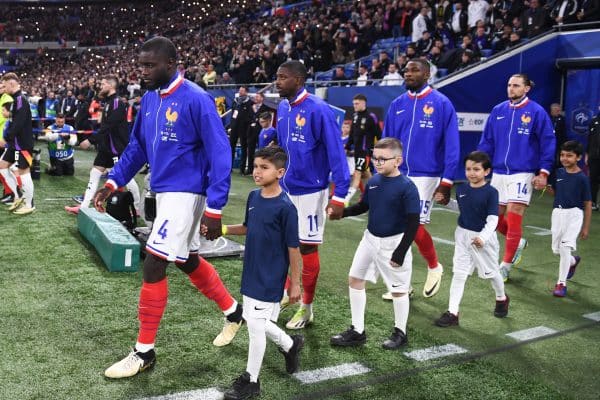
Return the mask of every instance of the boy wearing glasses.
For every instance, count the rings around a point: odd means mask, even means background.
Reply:
[[[375,145],[372,158],[377,174],[369,180],[362,198],[359,202],[343,210],[343,217],[354,216],[369,211],[368,225],[356,252],[349,273],[349,292],[352,320],[352,324],[348,330],[331,337],[330,343],[334,346],[357,346],[365,343],[364,317],[366,305],[366,295],[365,286],[366,280],[376,283],[377,277],[381,275],[388,289],[392,293],[395,324],[391,337],[383,342],[383,349],[393,350],[408,343],[406,327],[409,311],[409,292],[412,269],[412,255],[410,247],[419,226],[420,203],[418,191],[414,183],[399,171],[398,167],[402,164],[402,145],[396,138],[384,138]]]

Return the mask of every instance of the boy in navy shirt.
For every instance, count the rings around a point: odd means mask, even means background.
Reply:
[[[592,207],[590,186],[589,181],[578,165],[583,153],[583,146],[577,141],[567,141],[561,146],[560,161],[563,166],[556,171],[556,178],[553,184],[555,195],[551,222],[552,240],[552,251],[560,256],[558,281],[552,294],[557,297],[565,297],[567,292],[566,281],[574,275],[577,266],[581,260],[579,256],[572,256],[571,252],[576,250],[577,235],[584,240],[588,237],[591,220]]]
[[[270,146],[259,150],[255,153],[253,175],[254,180],[261,189],[250,193],[247,202],[244,224],[223,226],[223,234],[246,235],[243,271],[241,289],[243,296],[243,316],[247,324],[249,333],[249,352],[246,372],[236,379],[231,387],[224,395],[224,399],[245,399],[261,393],[258,377],[265,351],[267,337],[278,345],[286,360],[286,371],[291,374],[297,371],[299,363],[299,353],[304,343],[304,337],[300,335],[289,336],[276,325],[280,309],[280,304],[289,267],[291,271],[291,282],[288,289],[289,303],[296,303],[300,298],[301,257],[299,249],[298,220],[297,210],[288,196],[279,185],[279,181],[284,175],[287,156],[283,149],[277,146]]]
[[[258,148],[260,149],[269,146],[271,143],[276,144],[277,142],[277,134],[276,130],[272,126],[272,117],[270,112],[263,112],[259,117],[259,123],[262,129],[261,129],[258,140]]]
[[[496,295],[496,304],[494,312],[494,316],[501,318],[508,316],[509,298],[505,293],[503,279],[498,266],[499,246],[495,230],[498,222],[498,191],[484,180],[491,170],[491,161],[486,153],[479,151],[474,151],[465,158],[465,174],[469,182],[456,187],[456,200],[452,200],[447,206],[459,211],[458,225],[455,231],[455,248],[453,260],[453,275],[450,289],[449,308],[435,323],[438,327],[446,327],[459,324],[459,305],[462,298],[467,278],[476,268],[480,278],[489,279]],[[438,203],[444,198],[441,194],[436,194],[435,199]]]
[[[383,342],[383,349],[393,350],[408,343],[406,327],[409,311],[409,294],[412,269],[412,255],[410,247],[419,226],[420,207],[418,190],[414,183],[397,169],[402,164],[402,146],[399,140],[392,138],[381,139],[375,146],[372,160],[378,173],[368,181],[362,199],[353,206],[344,209],[343,217],[358,215],[369,211],[368,226],[356,251],[349,273],[349,292],[352,320],[352,324],[348,330],[331,337],[330,344],[336,346],[357,346],[365,343],[364,317],[366,305],[366,297],[365,284],[367,279],[374,283],[380,274],[392,296],[395,321],[394,329],[390,338]]]

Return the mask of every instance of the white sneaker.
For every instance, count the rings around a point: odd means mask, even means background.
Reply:
[[[433,270],[429,268],[428,269],[427,279],[426,280],[423,291],[423,296],[427,298],[434,296],[438,292],[441,285],[441,281],[443,273],[443,269],[442,265],[438,263],[438,266]]]
[[[106,369],[104,373],[106,377],[116,379],[130,377],[135,375],[151,367],[155,363],[156,359],[154,350],[150,350],[149,352],[145,353],[136,352],[134,349],[123,359]],[[141,357],[143,353],[144,358]]]
[[[213,341],[213,345],[219,347],[225,346],[231,343],[234,338],[239,330],[243,323],[243,319],[238,322],[231,322],[225,319],[225,323],[223,327],[221,332]]]
[[[295,330],[302,329],[313,322],[314,318],[312,310],[309,315],[306,308],[301,306],[290,320],[286,325],[286,328]]]
[[[523,238],[521,238],[512,261],[512,266],[516,266],[521,262],[523,250],[527,247],[528,243],[527,239]]]
[[[25,199],[24,197],[20,197],[22,198],[15,199],[12,204],[9,204],[8,212],[12,212],[16,210],[20,207],[24,205],[25,201]]]
[[[20,215],[25,215],[33,213],[36,209],[35,207],[28,207],[27,205],[23,205],[15,210],[14,212],[13,210],[13,214]]]
[[[290,304],[289,301],[289,297],[288,295],[284,295],[281,300],[280,303],[280,312],[288,308]]]
[[[392,292],[387,292],[382,295],[382,299],[388,301],[393,301],[393,297],[391,293]],[[409,293],[408,291],[409,298],[412,298],[414,294],[414,289],[411,284],[411,286],[409,288]]]

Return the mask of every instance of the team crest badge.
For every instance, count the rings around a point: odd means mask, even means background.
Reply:
[[[166,116],[167,121],[166,125],[171,126],[173,126],[176,121],[178,117],[178,113],[176,111],[172,111],[171,107],[169,107],[166,112],[165,116]]]

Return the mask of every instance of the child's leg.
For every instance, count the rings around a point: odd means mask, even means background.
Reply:
[[[293,345],[293,341],[291,337],[287,333],[277,326],[274,322],[270,320],[266,320],[265,327],[266,335],[269,339],[284,351],[287,352],[290,350]]]
[[[567,277],[570,267],[575,263],[575,259],[571,254],[572,250],[571,247],[561,245],[559,248],[560,261],[559,264],[559,274],[557,284],[562,284],[566,286]]]
[[[263,318],[259,318],[244,315],[246,320],[249,334],[249,347],[247,365],[246,371],[249,373],[251,382],[257,382],[262,363],[264,356],[266,345],[266,324],[267,320]]]
[[[407,293],[402,293],[399,297],[394,292],[393,297],[393,305],[394,313],[395,327],[406,333],[406,328],[409,312],[409,297]]]
[[[498,301],[502,301],[506,299],[504,282],[502,277],[499,271],[496,270],[493,275],[492,278],[489,279],[492,287],[494,290],[496,296],[496,300]]]
[[[364,317],[366,306],[366,297],[365,282],[362,280],[362,286],[359,279],[350,277],[349,295],[351,310],[351,314],[352,324],[356,332],[360,333],[364,333]]]
[[[458,315],[459,310],[459,306],[463,296],[465,284],[468,277],[467,273],[461,272],[455,272],[453,275],[450,288],[449,304],[448,311],[454,315]]]

